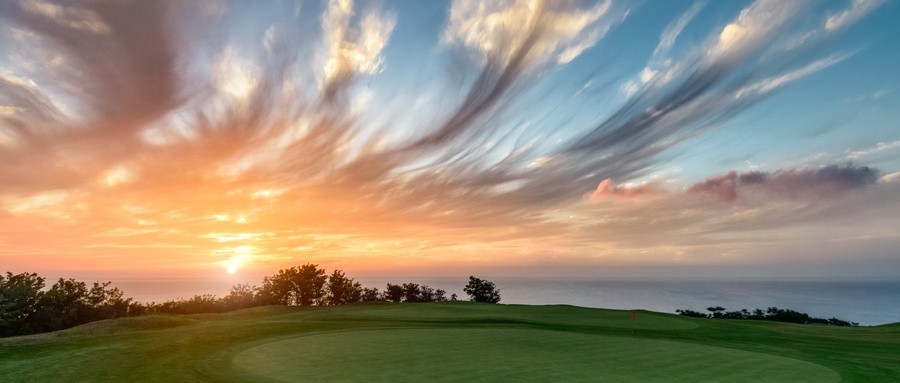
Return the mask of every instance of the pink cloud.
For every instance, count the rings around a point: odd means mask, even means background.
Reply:
[[[586,196],[589,201],[596,201],[608,198],[618,198],[625,199],[634,198],[639,196],[659,193],[661,190],[653,184],[645,184],[633,187],[625,186],[618,186],[609,178],[602,180],[594,191]]]
[[[705,193],[713,195],[722,201],[729,202],[733,201],[737,198],[738,178],[736,171],[732,171],[727,174],[711,178],[695,184],[688,189],[688,192],[695,193]]]

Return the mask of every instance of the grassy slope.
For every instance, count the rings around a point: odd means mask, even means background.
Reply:
[[[362,305],[334,308],[259,308],[221,315],[151,316],[99,322],[52,334],[0,339],[0,376],[4,382],[153,381],[269,381],[265,376],[293,381],[304,378],[351,379],[378,374],[385,380],[421,381],[444,377],[454,380],[476,377],[509,380],[574,380],[602,376],[616,380],[642,381],[761,380],[830,380],[839,377],[844,381],[900,381],[900,324],[872,327],[844,328],[747,321],[705,320],[641,311],[633,321],[629,312],[553,306],[488,305],[468,303],[394,304]]]

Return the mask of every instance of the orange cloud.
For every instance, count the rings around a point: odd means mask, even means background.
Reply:
[[[591,193],[586,196],[588,200],[597,201],[609,198],[629,199],[645,195],[651,195],[664,192],[653,184],[645,184],[631,187],[627,186],[617,186],[609,177],[600,182],[596,189]]]
[[[388,13],[364,12],[357,18],[351,1],[329,2],[319,36],[297,27],[292,11],[260,29],[256,49],[226,39],[227,18],[242,10],[212,11],[191,2],[146,1],[124,6],[115,2],[81,2],[76,9],[46,1],[0,4],[0,18],[24,31],[7,43],[23,64],[0,76],[0,264],[21,269],[35,267],[188,274],[204,270],[255,269],[265,272],[306,261],[344,270],[447,270],[450,264],[477,267],[575,265],[635,264],[705,246],[718,249],[746,241],[740,230],[762,230],[795,224],[802,206],[779,200],[737,206],[734,215],[723,216],[721,207],[652,185],[616,186],[611,179],[635,179],[656,165],[661,153],[697,131],[750,105],[721,95],[772,74],[764,68],[733,77],[722,73],[747,68],[734,62],[691,63],[697,70],[665,84],[658,94],[640,93],[600,124],[579,130],[571,143],[553,144],[526,126],[509,133],[496,131],[496,123],[540,78],[539,71],[576,59],[605,34],[616,11],[603,2],[586,9],[574,2],[514,3],[509,7],[454,2],[447,38],[483,55],[457,97],[434,97],[447,105],[414,111],[397,101],[421,126],[392,140],[347,97],[364,76],[376,76],[390,64],[384,54],[396,20]],[[688,190],[739,203],[744,189],[794,198],[807,192],[849,195],[868,189],[870,175],[855,166],[827,170],[774,172],[762,176],[734,173],[709,180]],[[871,211],[872,206],[850,199],[813,213],[821,221]],[[898,183],[884,182],[871,188],[882,211],[897,211],[889,196]],[[582,202],[649,197],[642,204]],[[750,36],[743,32],[728,43],[736,47]],[[752,36],[762,45],[776,31]],[[494,18],[498,23],[469,19],[474,15]],[[515,24],[520,15],[534,23]],[[596,173],[610,176],[597,185]]]

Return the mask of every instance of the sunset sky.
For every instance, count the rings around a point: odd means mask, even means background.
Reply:
[[[25,0],[0,2],[0,271],[73,276],[194,276],[269,275],[281,268],[310,262],[354,276],[455,275],[614,277],[897,278],[900,265],[900,3],[887,0],[787,1],[328,1],[290,2]]]

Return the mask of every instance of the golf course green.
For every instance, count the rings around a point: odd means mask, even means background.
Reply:
[[[373,381],[614,381],[645,382],[751,381],[779,382],[900,381],[900,324],[868,327],[839,327],[755,321],[697,319],[653,312],[608,310],[561,306],[496,305],[462,302],[422,304],[365,304],[323,308],[263,307],[222,314],[179,316],[148,316],[102,321],[55,333],[0,339],[0,382],[120,382],[195,381],[226,382]]]

